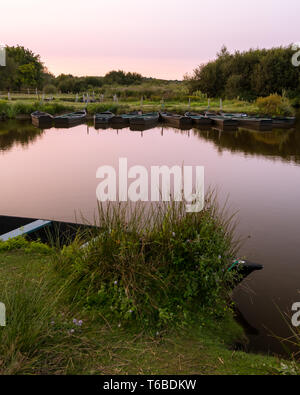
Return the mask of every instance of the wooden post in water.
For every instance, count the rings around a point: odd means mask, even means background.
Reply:
[[[161,109],[164,110],[165,109],[165,105],[164,100],[162,97],[161,104]]]
[[[208,99],[208,104],[207,108],[209,111],[210,107],[210,99]]]
[[[222,112],[223,108],[222,97],[221,99],[220,97],[220,109]]]

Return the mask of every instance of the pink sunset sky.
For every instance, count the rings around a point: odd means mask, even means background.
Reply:
[[[41,55],[42,60],[51,72],[57,75],[61,73],[70,73],[74,75],[102,75],[113,69],[120,69],[139,72],[144,75],[168,79],[181,79],[185,73],[191,73],[194,68],[201,63],[213,59],[224,43],[230,51],[285,45],[300,41],[299,19],[300,11],[300,0],[251,0],[247,1],[235,0],[87,0],[10,0],[0,4],[0,42],[10,46],[19,44]]]

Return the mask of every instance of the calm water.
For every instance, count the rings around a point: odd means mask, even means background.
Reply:
[[[250,325],[258,329],[260,335],[250,336],[250,350],[281,352],[281,347],[270,335],[270,330],[281,336],[289,335],[276,306],[290,312],[292,303],[300,300],[300,126],[293,130],[278,130],[270,132],[258,132],[241,129],[237,132],[220,132],[213,130],[198,130],[182,131],[171,128],[159,127],[141,133],[123,129],[118,131],[113,129],[99,130],[82,125],[69,129],[56,129],[40,130],[24,122],[0,122],[0,215],[7,215],[73,221],[76,213],[81,213],[87,218],[92,219],[96,205],[96,188],[99,182],[96,178],[96,169],[103,164],[117,167],[119,157],[127,157],[129,166],[138,164],[148,167],[152,165],[205,165],[206,186],[218,186],[220,201],[224,201],[228,194],[232,210],[239,210],[238,234],[246,239],[240,254],[265,266],[264,271],[255,273],[236,290],[234,296],[239,308]]]

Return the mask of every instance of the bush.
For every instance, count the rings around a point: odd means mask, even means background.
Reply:
[[[71,276],[70,297],[82,303],[89,309],[98,309],[108,320],[113,319],[128,322],[139,322],[145,325],[163,326],[169,322],[182,323],[192,319],[203,306],[217,314],[227,308],[226,297],[227,286],[236,274],[227,271],[234,256],[230,226],[219,216],[213,203],[208,201],[203,213],[186,214],[184,203],[172,203],[168,206],[154,206],[146,212],[140,208],[135,208],[128,216],[128,208],[119,205],[99,208],[99,221],[102,229],[90,237],[91,241],[87,247],[81,248],[84,237],[78,237],[74,243],[64,249],[57,256],[56,267],[63,276]]]
[[[277,94],[273,94],[267,97],[261,97],[257,99],[256,103],[259,109],[260,113],[267,115],[274,116],[291,116],[295,114],[295,112],[292,107],[289,101],[285,96],[281,96]]]
[[[93,104],[88,104],[87,108],[87,112],[90,114],[94,114],[103,112],[108,111],[110,111],[116,114],[126,110],[127,108],[128,110],[128,106],[121,105],[113,103],[91,103]]]
[[[48,84],[44,86],[43,91],[46,94],[53,94],[57,93],[57,89],[55,85],[51,84]]]

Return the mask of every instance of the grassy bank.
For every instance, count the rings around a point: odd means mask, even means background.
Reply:
[[[184,212],[181,205],[162,206],[146,212],[137,210],[130,212],[119,207],[99,208],[101,228],[95,233],[86,232],[78,234],[75,240],[63,248],[47,246],[38,242],[30,242],[20,238],[0,243],[0,301],[6,304],[7,311],[7,326],[0,328],[0,373],[5,374],[232,374],[294,374],[298,372],[298,365],[267,356],[248,354],[236,350],[235,345],[247,342],[244,333],[235,321],[229,296],[238,274],[227,270],[235,252],[231,224],[217,208],[213,200],[208,199],[203,212],[190,215]],[[82,247],[87,239],[92,240],[89,245]]]
[[[183,114],[187,111],[202,112],[208,109],[215,111],[220,111],[220,99],[216,98],[208,99],[204,95],[196,96],[184,96],[181,98],[166,98],[163,100],[159,96],[154,98],[150,95],[148,98],[144,96],[142,101],[141,96],[137,99],[136,97],[119,97],[118,102],[113,101],[111,96],[106,96],[104,101],[100,103],[99,95],[94,97],[98,102],[87,104],[88,114],[93,115],[98,112],[110,110],[118,114],[125,112],[137,110],[142,110],[146,112],[165,110]],[[80,101],[76,101],[76,95],[72,94],[55,94],[52,101],[44,101],[40,95],[31,95],[13,94],[9,101],[7,96],[0,96],[0,114],[4,115],[9,118],[15,118],[21,115],[30,115],[33,111],[40,110],[55,115],[74,110],[85,108],[86,104],[82,102],[82,96],[78,97]],[[294,115],[294,110],[290,101],[284,96],[274,94],[267,97],[257,99],[256,101],[250,102],[238,99],[223,100],[222,105],[222,110],[231,113],[241,112],[256,115],[281,116],[288,115],[286,116]]]
[[[100,313],[90,311],[66,301],[63,290],[65,285],[52,269],[52,252],[43,250],[37,245],[0,252],[0,278],[1,285],[0,300],[7,303],[7,326],[0,329],[1,346],[0,374],[287,374],[292,374],[296,371],[293,363],[266,356],[250,354],[234,350],[232,346],[236,341],[243,341],[243,334],[230,314],[219,321],[203,313],[199,315],[198,320],[193,326],[179,330],[166,329],[158,333],[152,334],[141,329],[125,328],[113,322],[107,322]],[[81,326],[72,323],[74,318],[83,322]]]
[[[103,103],[92,103],[88,104],[87,109],[90,115],[103,111],[110,110],[117,114],[142,109],[144,112],[159,111],[163,108],[168,111],[184,114],[187,111],[191,111],[198,112],[207,110],[208,107],[207,100],[191,101],[190,106],[188,102],[166,100],[163,105],[160,100],[155,101],[149,100],[144,100],[142,105],[140,101],[120,101],[116,103],[112,101],[106,101]],[[75,110],[85,108],[86,104],[78,102],[72,97],[73,101],[68,100],[63,96],[51,102],[46,102],[38,101],[34,98],[13,100],[0,100],[0,114],[4,115],[8,118],[13,119],[21,115],[29,115],[34,111],[38,110],[47,112],[53,115]],[[251,103],[237,100],[225,100],[223,103],[223,110],[227,112],[245,112],[251,114],[258,114],[259,110],[255,103]],[[220,104],[219,100],[211,100],[210,105],[210,110],[216,111],[220,111]]]

